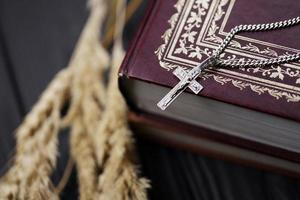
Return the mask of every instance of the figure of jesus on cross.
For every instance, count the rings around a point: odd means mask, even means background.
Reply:
[[[173,74],[180,79],[180,82],[171,90],[169,92],[157,105],[160,109],[164,110],[182,93],[187,87],[191,89],[195,94],[198,94],[203,88],[204,87],[195,80],[200,74],[201,74],[202,70],[206,68],[212,64],[212,58],[210,57],[205,60],[195,67],[188,72],[186,72],[183,68],[179,67],[177,67],[177,69],[173,71]]]

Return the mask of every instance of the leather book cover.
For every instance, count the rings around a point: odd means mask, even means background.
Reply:
[[[177,84],[179,80],[171,72],[178,66],[186,68],[192,68],[212,54],[225,37],[228,32],[236,25],[274,22],[299,16],[300,5],[298,1],[288,0],[169,0],[150,1],[148,13],[124,61],[120,70],[120,75],[161,85],[170,88]],[[300,63],[295,61],[290,63],[264,67],[231,69],[226,68],[207,69],[203,75],[197,79],[204,88],[198,95],[263,112],[295,120],[300,122]],[[235,37],[222,55],[222,59],[242,59],[247,60],[273,58],[281,55],[299,53],[300,45],[300,26],[296,26],[284,29],[263,32],[247,33],[242,33]]]

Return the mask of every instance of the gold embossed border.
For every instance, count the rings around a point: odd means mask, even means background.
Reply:
[[[158,57],[161,67],[169,70],[178,66],[189,67],[193,67],[201,60],[203,56],[210,56],[213,50],[222,40],[221,35],[225,35],[224,31],[224,19],[220,29],[215,21],[228,18],[228,2],[232,6],[235,0],[179,0],[174,6],[177,11],[169,20],[170,28],[166,30],[162,37],[165,42],[154,52]],[[300,88],[294,85],[288,85],[281,82],[257,77],[256,73],[276,79],[283,80],[285,75],[296,78],[296,84],[300,84],[300,68],[298,64],[295,65],[288,65],[284,67],[276,66],[272,66],[268,69],[257,68],[245,69],[240,69],[242,73],[226,69],[210,70],[201,79],[213,78],[218,83],[224,85],[229,83],[242,90],[247,88],[259,95],[266,93],[278,99],[284,98],[289,102],[300,102]],[[278,56],[277,52],[269,47],[262,49],[252,43],[242,46],[240,40],[246,40],[250,38],[239,38],[230,43],[229,55],[224,54],[222,59],[245,59],[238,56],[244,53],[254,59],[267,57]],[[198,33],[200,25],[202,27],[198,39],[196,39],[197,31],[192,30],[194,27],[198,28]],[[199,45],[206,47],[208,48],[200,48]],[[183,33],[178,30],[185,30]],[[189,43],[188,47],[185,43]],[[222,8],[227,6],[227,9]],[[254,41],[250,39],[251,43]],[[233,50],[234,55],[231,54]]]

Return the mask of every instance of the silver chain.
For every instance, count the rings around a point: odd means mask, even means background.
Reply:
[[[162,98],[158,103],[158,107],[164,110],[188,87],[195,93],[199,93],[203,88],[195,79],[201,74],[202,70],[208,67],[218,65],[222,66],[235,67],[255,67],[268,65],[275,64],[285,63],[285,62],[298,60],[300,57],[300,53],[289,55],[285,55],[274,58],[258,60],[252,60],[248,61],[240,60],[223,60],[219,58],[221,54],[230,43],[230,42],[237,33],[242,32],[250,32],[271,30],[283,28],[295,25],[300,23],[300,16],[295,18],[277,22],[264,24],[260,24],[240,25],[233,28],[217,49],[213,53],[213,55],[200,63],[194,68],[187,72],[179,66],[173,73],[181,80],[170,92]]]
[[[292,26],[300,23],[300,16],[298,16],[298,17],[282,21],[274,22],[275,23],[258,24],[240,25],[233,28],[217,49],[213,54],[213,57],[217,59],[215,61],[217,65],[219,65],[227,67],[252,67],[263,66],[267,65],[285,63],[290,61],[294,61],[300,59],[300,53],[293,54],[289,55],[280,56],[275,58],[256,60],[245,61],[243,60],[221,60],[219,57],[220,55],[225,49],[229,44],[235,35],[240,32],[252,32],[261,31],[274,30],[278,29]]]

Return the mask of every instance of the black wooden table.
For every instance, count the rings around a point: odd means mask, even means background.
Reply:
[[[0,0],[0,97],[1,101],[0,108],[0,173],[3,174],[14,151],[14,130],[35,102],[40,94],[55,74],[62,68],[66,66],[88,14],[85,0],[33,0],[29,1],[15,0]],[[293,200],[300,199],[300,180],[290,178],[223,161],[217,160],[162,146],[137,137],[138,150],[142,165],[142,171],[152,182],[152,188],[150,192],[151,199],[164,199],[185,200],[189,199],[218,200],[252,200],[256,199],[283,200]],[[60,136],[60,155],[57,169],[53,177],[54,182],[58,181],[62,174],[68,158],[68,134],[63,132]],[[62,199],[75,199],[78,195],[75,169],[62,195]],[[128,28],[130,33],[134,32],[136,23],[131,23]],[[127,40],[133,35],[127,35]]]

